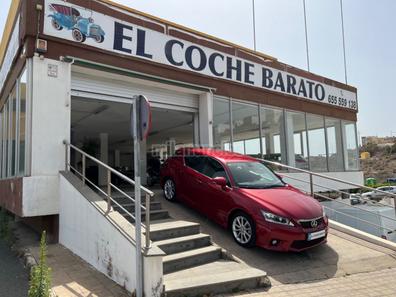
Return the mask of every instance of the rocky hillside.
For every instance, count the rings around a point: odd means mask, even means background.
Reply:
[[[392,145],[383,146],[373,143],[369,143],[361,147],[360,152],[369,152],[371,156],[370,158],[365,160],[361,160],[361,168],[364,172],[365,178],[370,177],[376,178],[379,183],[385,182],[387,178],[396,177],[396,142]]]

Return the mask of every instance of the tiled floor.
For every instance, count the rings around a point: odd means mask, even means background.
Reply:
[[[62,297],[125,297],[129,296],[125,290],[107,277],[93,268],[81,259],[59,244],[58,244],[48,246],[48,252],[47,261],[52,270],[52,278],[53,292],[55,296]],[[31,247],[32,254],[37,258],[39,251],[38,247]]]
[[[223,295],[223,297],[237,296],[240,297],[286,297],[290,296],[295,297],[345,297],[361,296],[376,297],[392,297],[396,296],[396,269],[386,269],[384,270],[366,273],[355,274],[350,276],[334,278],[329,279],[318,282],[303,283],[299,284],[279,285],[272,287],[266,292],[261,291],[230,295]]]

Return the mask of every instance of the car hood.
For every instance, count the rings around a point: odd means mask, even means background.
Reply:
[[[286,187],[269,189],[238,189],[242,194],[254,200],[259,203],[263,210],[271,212],[275,214],[296,220],[305,219],[311,219],[323,216],[323,212],[321,204],[310,196],[306,195],[294,188],[287,185]]]

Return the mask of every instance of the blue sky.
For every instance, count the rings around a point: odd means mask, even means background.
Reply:
[[[358,122],[358,129],[361,136],[374,135],[383,136],[392,134],[396,137],[396,123],[392,121],[395,113],[393,106],[395,94],[394,90],[396,74],[396,48],[395,37],[396,19],[394,15],[396,11],[396,0],[344,0],[344,10],[348,83],[358,88],[359,109]],[[117,2],[227,40],[253,49],[252,8],[250,0],[160,0],[117,0]],[[257,50],[271,55],[288,64],[306,69],[306,59],[302,0],[256,0],[257,40]],[[318,74],[343,82],[344,78],[340,11],[339,0],[306,0],[310,61],[311,71]],[[11,0],[2,0],[0,12],[0,31],[2,32]]]

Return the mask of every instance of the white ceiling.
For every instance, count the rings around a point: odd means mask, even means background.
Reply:
[[[130,105],[124,103],[106,102],[104,101],[73,97],[72,99],[71,114],[72,134],[74,143],[80,143],[87,138],[99,138],[100,133],[109,133],[109,142],[111,147],[119,146],[132,145],[130,134]],[[177,143],[192,143],[193,137],[193,114],[191,113],[164,109],[152,108],[152,127],[148,141],[148,145],[160,144],[164,144],[167,139],[171,138],[175,138]]]

